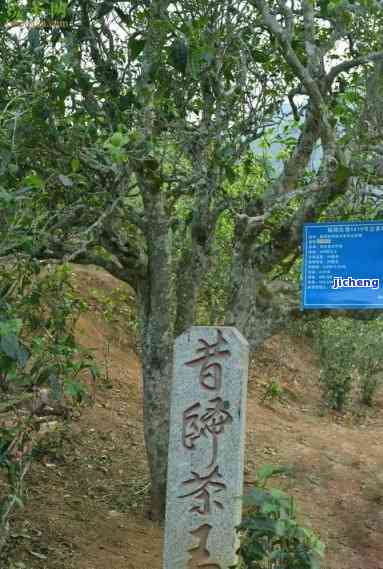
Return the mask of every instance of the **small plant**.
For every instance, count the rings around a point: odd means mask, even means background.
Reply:
[[[261,399],[261,404],[265,403],[266,400],[273,401],[282,400],[284,395],[284,389],[280,382],[276,377],[272,377],[268,385],[267,385],[263,395]]]
[[[237,569],[319,569],[321,560],[324,554],[324,545],[312,531],[300,525],[296,517],[296,510],[294,499],[279,489],[266,487],[271,477],[287,473],[287,469],[265,465],[258,471],[257,482],[250,495],[245,497],[244,501],[250,506],[249,512],[238,529],[241,535],[241,544],[238,552],[240,561]]]

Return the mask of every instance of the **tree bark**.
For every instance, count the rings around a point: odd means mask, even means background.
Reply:
[[[177,297],[176,311],[175,336],[182,334],[189,327],[195,323],[196,311],[199,291],[204,277],[209,268],[209,257],[214,231],[207,222],[205,226],[201,223],[193,223],[191,233],[191,243],[187,242],[184,247],[177,269],[176,282],[176,299]]]
[[[152,505],[151,514],[152,519],[162,519],[165,511],[167,460],[169,425],[170,391],[172,368],[173,332],[171,314],[172,289],[171,284],[171,245],[170,234],[164,206],[164,194],[159,188],[147,186],[142,190],[146,217],[146,235],[148,266],[146,278],[141,281],[138,292],[139,309],[142,326],[142,351],[144,402],[144,432],[152,485],[151,490]]]
[[[283,327],[291,314],[297,310],[298,303],[293,290],[288,284],[278,281],[271,284],[266,284],[265,275],[259,270],[251,241],[255,237],[246,228],[246,222],[240,219],[237,224],[235,249],[234,249],[231,274],[232,280],[232,292],[227,306],[225,324],[231,326],[235,326],[248,340],[251,350],[254,350],[273,334]]]
[[[289,319],[299,312],[299,301],[296,290],[290,285],[282,281],[266,284],[264,277],[250,262],[239,268],[240,286],[235,289],[227,309],[225,325],[234,326],[242,333],[249,343],[250,348],[253,352],[270,337],[285,327]]]

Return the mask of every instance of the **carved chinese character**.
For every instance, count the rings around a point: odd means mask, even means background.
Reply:
[[[219,472],[218,464],[207,476],[201,476],[197,473],[192,471],[193,478],[183,482],[184,485],[192,485],[197,486],[195,489],[178,497],[183,498],[193,496],[198,500],[202,502],[200,505],[197,505],[190,508],[190,512],[196,512],[202,515],[210,514],[211,508],[211,502],[221,509],[223,509],[223,504],[218,500],[214,498],[214,495],[226,489],[226,484],[218,479],[222,479],[222,476]]]
[[[220,396],[208,402],[213,404],[213,406],[208,408],[204,415],[202,415],[201,420],[204,434],[206,434],[206,430],[212,435],[213,443],[212,459],[209,465],[209,467],[213,466],[216,462],[218,449],[218,436],[224,432],[225,423],[231,423],[233,420],[231,414],[226,410],[230,403],[224,402]]]
[[[221,388],[222,380],[222,367],[220,363],[212,360],[230,355],[230,350],[226,349],[225,347],[228,343],[219,329],[217,329],[218,340],[212,344],[203,339],[197,340],[203,345],[195,351],[202,354],[198,357],[185,363],[185,365],[191,366],[198,364],[202,364],[199,378],[201,386],[209,390],[218,390]]]
[[[224,432],[225,424],[233,422],[232,415],[226,410],[229,406],[229,402],[224,402],[222,398],[216,397],[208,402],[213,406],[207,407],[206,412],[199,416],[199,411],[201,407],[201,403],[195,403],[184,411],[183,416],[183,443],[186,448],[190,449],[194,449],[195,445],[194,441],[198,439],[202,434],[206,436],[211,435],[212,439],[212,457],[209,466],[209,468],[215,464],[217,458],[218,446],[218,436]]]
[[[184,446],[189,449],[194,449],[195,447],[194,441],[201,436],[201,429],[198,410],[201,406],[201,404],[197,402],[186,409],[183,413],[183,430],[182,437]]]
[[[210,554],[207,548],[207,542],[209,534],[212,528],[212,526],[208,524],[203,524],[198,528],[189,532],[193,535],[196,536],[199,541],[198,545],[194,546],[188,550],[191,554],[191,558],[188,562],[187,569],[197,569],[201,568],[208,569],[221,569],[221,566],[218,564],[210,561]]]

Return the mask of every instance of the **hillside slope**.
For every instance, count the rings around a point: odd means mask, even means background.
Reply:
[[[163,528],[146,518],[149,482],[143,438],[142,417],[142,395],[139,358],[134,350],[128,319],[130,312],[129,306],[119,310],[107,299],[129,297],[129,289],[104,272],[94,268],[74,267],[76,286],[91,308],[78,322],[77,335],[83,346],[94,348],[97,360],[107,379],[100,383],[93,406],[77,412],[74,421],[62,431],[49,435],[44,453],[28,475],[28,502],[15,518],[5,569],[154,569],[162,569],[162,550]],[[379,401],[376,412],[357,427],[351,420],[321,413],[317,364],[307,341],[280,335],[271,339],[253,358],[249,387],[245,484],[251,486],[257,467],[265,463],[291,466],[292,478],[278,482],[295,497],[305,522],[318,532],[328,547],[323,569],[383,569],[383,399]],[[284,400],[260,404],[270,378],[276,378],[284,389]]]

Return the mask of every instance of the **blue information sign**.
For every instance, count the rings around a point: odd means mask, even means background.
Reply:
[[[343,222],[304,224],[303,288],[302,295],[302,304],[305,309],[347,308],[356,309],[383,308],[383,222]]]

